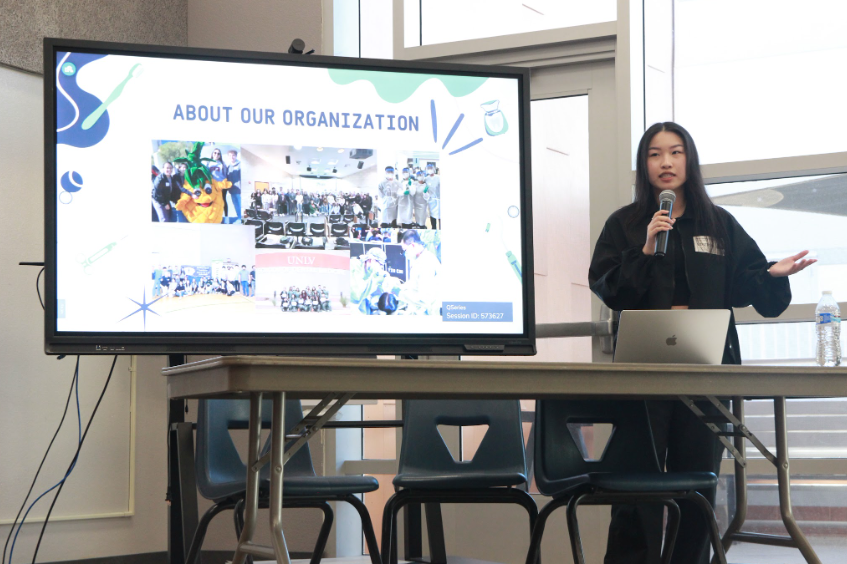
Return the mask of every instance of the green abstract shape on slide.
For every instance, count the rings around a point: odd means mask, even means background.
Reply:
[[[336,84],[347,85],[360,80],[368,81],[374,86],[379,96],[385,101],[391,103],[398,103],[407,100],[426,81],[433,78],[438,79],[447,89],[450,94],[455,98],[463,97],[475,91],[486,81],[488,77],[478,77],[430,74],[401,73],[378,71],[343,69],[328,69],[330,77]]]

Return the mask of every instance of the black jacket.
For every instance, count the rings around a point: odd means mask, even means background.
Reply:
[[[764,317],[777,317],[786,309],[792,299],[788,277],[774,278],[767,271],[770,265],[757,245],[728,211],[718,207],[718,212],[728,235],[727,250],[714,252],[702,237],[695,243],[695,223],[693,217],[684,214],[673,224],[682,241],[686,275],[690,291],[689,308],[694,309],[727,309],[752,305]],[[646,241],[647,227],[658,206],[629,230],[624,224],[635,206],[631,205],[617,210],[608,219],[596,245],[589,270],[590,289],[610,308],[617,311],[628,309],[667,309],[671,307],[674,290],[673,238],[669,238],[666,258],[643,254],[642,249]],[[742,364],[733,315],[731,317],[723,359],[723,364]]]
[[[160,173],[153,182],[152,197],[155,201],[161,205],[167,205],[172,201],[174,182],[174,176],[168,177],[163,173]]]

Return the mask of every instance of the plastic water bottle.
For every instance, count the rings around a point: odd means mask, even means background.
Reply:
[[[840,326],[841,318],[839,306],[833,297],[831,291],[824,291],[821,299],[816,308],[816,330],[817,334],[816,359],[818,365],[832,367],[841,365]]]

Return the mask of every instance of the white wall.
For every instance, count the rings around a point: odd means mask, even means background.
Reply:
[[[268,182],[270,187],[283,187],[287,189],[291,186],[292,176],[288,173],[249,151],[242,149],[241,155],[242,167],[242,188],[243,198],[249,197],[255,189],[255,182]]]
[[[290,0],[246,0],[235,2],[228,0],[188,0],[188,46],[287,53],[291,42],[298,37],[305,42],[307,51],[315,48],[317,54],[321,54],[322,22],[321,2],[317,0],[302,1]]]
[[[0,67],[0,153],[10,165],[4,174],[9,197],[4,204],[0,232],[4,245],[0,246],[0,317],[5,321],[0,328],[0,417],[0,451],[5,462],[0,470],[0,489],[19,506],[61,416],[73,368],[73,358],[58,361],[43,354],[43,320],[34,285],[37,268],[16,266],[18,261],[39,261],[43,259],[42,78]],[[37,559],[46,562],[159,551],[166,549],[166,458],[165,435],[167,405],[164,378],[158,375],[164,360],[160,357],[140,358],[137,392],[136,495],[135,516],[92,520],[55,521],[49,525]],[[125,460],[129,447],[129,434],[110,434],[110,425],[129,418],[128,405],[121,403],[128,380],[126,369],[128,359],[121,359],[82,451],[77,473],[69,479],[56,506],[56,513],[74,514],[76,507],[63,505],[62,501],[86,496],[85,505],[94,508],[122,502],[121,494],[106,486],[94,490],[88,474],[99,469],[129,477],[127,467],[113,468],[116,461]],[[69,443],[76,441],[75,415],[69,412],[64,429],[34,491],[41,493],[68,464]],[[84,423],[102,387],[111,358],[83,359],[81,385]],[[16,545],[15,561],[30,559],[41,524],[25,524]],[[0,525],[4,542],[11,525]]]
[[[338,191],[369,193],[372,195],[376,194],[378,185],[384,177],[379,171],[379,167],[373,166],[367,169],[345,177],[339,180],[338,185]]]

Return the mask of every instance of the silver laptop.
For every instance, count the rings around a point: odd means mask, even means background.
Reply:
[[[695,309],[679,310],[626,310],[621,313],[614,362],[649,363],[721,364],[727,335],[730,313],[728,309],[713,310]]]

